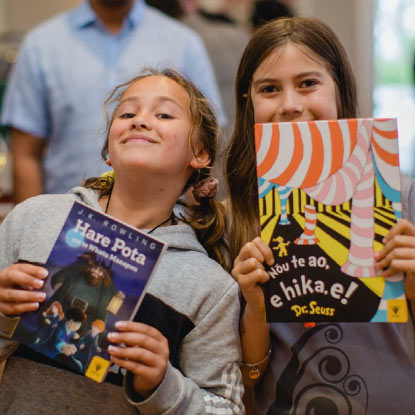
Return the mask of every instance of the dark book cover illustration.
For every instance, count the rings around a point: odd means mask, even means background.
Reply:
[[[259,124],[255,125],[261,237],[268,243],[274,253],[275,265],[269,268],[270,280],[265,286],[267,321],[274,322],[347,322],[351,321],[374,322],[405,322],[408,314],[402,273],[386,279],[374,266],[374,253],[383,247],[383,239],[402,215],[396,119],[346,119],[341,120]]]
[[[115,323],[120,320],[130,320],[135,316],[144,295],[145,289],[157,266],[163,252],[166,248],[166,244],[149,235],[78,202],[75,202],[59,234],[45,266],[50,272],[45,284],[46,299],[37,311],[23,314],[16,327],[12,337],[39,352],[99,382],[103,381],[110,366],[107,333],[115,330]]]

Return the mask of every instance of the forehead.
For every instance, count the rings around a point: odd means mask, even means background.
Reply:
[[[184,87],[172,79],[165,76],[148,76],[137,81],[130,85],[124,93],[122,99],[134,96],[139,96],[143,94],[147,96],[153,96],[155,97],[164,96],[175,99],[177,101],[185,105],[189,103],[190,99],[188,92]]]
[[[285,45],[281,46],[273,51],[263,60],[254,73],[253,78],[254,81],[260,78],[267,77],[278,77],[281,71],[288,72],[295,72],[324,71],[328,71],[327,67],[327,63],[314,52],[306,46],[297,44],[289,41]]]

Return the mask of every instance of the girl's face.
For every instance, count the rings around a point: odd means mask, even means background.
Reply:
[[[181,177],[186,178],[191,174],[192,169],[191,165],[194,155],[189,140],[192,123],[189,110],[190,98],[186,90],[180,85],[167,77],[159,76],[149,76],[134,83],[126,90],[118,106],[110,129],[108,146],[111,163],[115,170],[126,168],[143,168],[152,173],[175,178]],[[194,146],[197,154],[197,142]]]
[[[259,66],[253,76],[250,92],[254,110],[255,123],[303,121],[337,119],[336,90],[336,85],[328,70],[317,56],[312,58],[311,51],[306,53],[304,49],[289,41],[287,44],[271,53]]]

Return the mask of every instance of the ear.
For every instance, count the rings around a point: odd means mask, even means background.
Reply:
[[[199,149],[197,154],[195,155],[194,156],[190,162],[190,166],[195,169],[201,169],[207,167],[210,163],[211,162],[210,157],[206,149],[202,148],[203,149]]]
[[[111,160],[108,158],[105,160],[105,162],[108,166],[112,166]]]

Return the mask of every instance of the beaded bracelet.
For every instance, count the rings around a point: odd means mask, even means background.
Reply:
[[[257,362],[253,363],[246,363],[242,362],[241,365],[248,368],[249,370],[249,378],[254,380],[259,378],[261,374],[261,372],[259,368],[257,368],[271,358],[272,349],[271,345],[264,358],[261,360]]]

